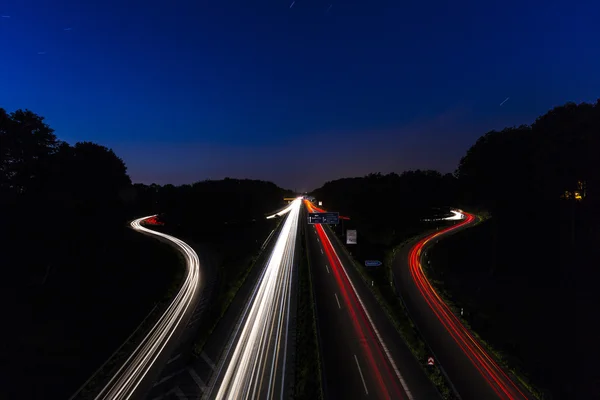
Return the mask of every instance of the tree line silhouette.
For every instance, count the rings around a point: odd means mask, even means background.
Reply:
[[[595,104],[579,104],[569,103],[551,110],[533,123],[486,133],[477,140],[461,159],[454,174],[442,174],[436,171],[408,171],[401,174],[392,173],[385,175],[374,173],[358,178],[345,178],[328,182],[312,192],[315,197],[343,213],[350,215],[364,231],[363,235],[378,235],[379,230],[394,231],[415,223],[437,206],[461,206],[488,210],[500,224],[513,223],[517,217],[521,223],[543,224],[568,234],[571,244],[597,234],[600,213],[596,213],[599,203],[599,170],[596,160],[600,145],[600,100]],[[374,240],[392,240],[389,232]]]
[[[323,207],[332,211],[338,211],[351,218],[346,227],[355,227],[360,229],[361,239],[379,244],[390,245],[419,227],[422,216],[431,215],[432,207],[453,205],[456,195],[457,185],[455,177],[451,174],[443,175],[437,171],[428,170],[405,171],[399,175],[395,173],[384,175],[380,173],[372,173],[364,177],[352,178],[345,178],[325,183],[321,188],[316,189],[312,193],[319,201],[323,200]]]
[[[58,139],[53,130],[42,117],[29,110],[19,110],[9,113],[0,107],[0,237],[7,246],[2,258],[7,264],[22,263],[23,251],[33,248],[37,251],[25,260],[25,265],[12,271],[26,273],[34,271],[41,274],[49,263],[60,264],[60,259],[72,249],[92,242],[107,234],[113,234],[124,227],[127,220],[138,216],[159,213],[161,219],[176,225],[202,224],[203,230],[218,221],[230,223],[251,220],[281,207],[285,195],[291,193],[269,182],[240,179],[209,180],[181,186],[132,184],[125,163],[110,149],[92,142],[81,142],[71,145]]]
[[[169,184],[161,186],[154,184],[149,185],[139,184],[134,184],[136,202],[139,209],[152,214],[157,213],[165,223],[190,225],[199,224],[203,226],[218,223],[234,223],[247,222],[253,219],[263,218],[269,212],[276,211],[284,205],[283,197],[292,194],[289,190],[285,190],[270,182],[255,180],[226,178],[222,180],[207,180],[176,186]]]
[[[492,243],[479,249],[455,236],[439,247],[445,251],[460,248],[461,254],[476,253],[471,262],[475,277],[483,268],[486,282],[464,283],[465,287],[475,285],[512,298],[509,302],[497,297],[497,304],[521,304],[510,311],[522,326],[509,328],[528,336],[522,343],[537,343],[538,350],[521,348],[521,354],[530,353],[529,362],[537,365],[546,384],[555,391],[557,398],[572,398],[574,393],[589,395],[597,392],[600,376],[594,372],[600,349],[596,338],[599,332],[594,323],[595,305],[600,304],[597,287],[600,276],[597,266],[600,259],[600,170],[597,159],[600,152],[600,100],[595,103],[569,103],[552,109],[531,124],[485,133],[469,148],[452,175],[443,175],[434,171],[411,171],[400,174],[370,174],[361,178],[342,179],[326,183],[312,193],[328,209],[350,216],[354,228],[358,229],[359,244],[354,251],[367,257],[378,247],[388,248],[424,228],[419,219],[436,212],[433,207],[452,205],[475,211],[487,210],[493,217],[478,229],[479,241]],[[529,303],[546,305],[531,314]],[[520,343],[512,343],[517,350]]]

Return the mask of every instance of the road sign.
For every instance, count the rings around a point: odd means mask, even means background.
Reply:
[[[339,212],[324,212],[322,213],[308,213],[308,224],[339,224]]]
[[[427,363],[429,366],[433,366],[434,365],[434,361],[433,357],[428,357]]]
[[[365,266],[368,267],[374,267],[381,266],[382,264],[382,262],[377,260],[366,260],[365,262]]]
[[[357,244],[357,231],[355,230],[347,230],[346,235],[347,240],[347,244]]]

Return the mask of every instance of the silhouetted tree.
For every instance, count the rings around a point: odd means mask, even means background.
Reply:
[[[59,266],[61,256],[80,247],[92,243],[90,236],[100,237],[107,230],[112,230],[110,234],[118,233],[124,225],[127,210],[124,206],[123,195],[131,186],[125,165],[111,150],[103,146],[89,142],[76,143],[74,147],[58,140],[51,128],[44,122],[44,118],[28,110],[18,110],[10,114],[0,108],[0,219],[0,236],[7,246],[3,256],[10,263],[20,256],[20,246],[29,246],[36,249],[35,253],[28,256],[25,262],[21,261],[21,274],[44,267],[49,263]]]
[[[465,199],[471,204],[484,205],[494,212],[499,212],[509,204],[518,204],[522,205],[532,200],[537,200],[538,193],[533,173],[533,162],[532,157],[534,150],[533,135],[530,127],[523,125],[517,128],[507,128],[499,132],[492,131],[479,138],[460,161],[456,174],[461,183],[461,188],[464,192]]]
[[[390,245],[407,234],[418,229],[422,217],[431,213],[431,207],[452,205],[455,191],[456,179],[451,174],[443,175],[436,171],[422,170],[404,172],[400,175],[393,173],[385,175],[378,173],[371,173],[364,177],[350,178],[345,178],[325,183],[322,187],[313,191],[312,195],[323,201],[328,210],[337,211],[352,218],[347,227],[355,227],[361,231],[361,236],[364,240],[385,245]]]
[[[3,196],[24,194],[29,191],[35,190],[37,185],[44,179],[45,171],[49,166],[50,158],[57,150],[60,144],[51,128],[43,122],[44,118],[39,116],[28,110],[20,110],[7,114],[5,110],[0,108],[0,192]]]
[[[247,221],[259,218],[263,218],[266,213],[277,210],[284,205],[283,199],[290,192],[276,186],[272,183],[258,180],[238,179],[227,178],[223,180],[207,180],[188,185],[175,186],[170,184],[162,186],[156,185],[135,185],[137,200],[140,204],[144,204],[150,212],[158,212],[162,214],[163,220],[176,224],[207,226],[211,224],[218,224]]]

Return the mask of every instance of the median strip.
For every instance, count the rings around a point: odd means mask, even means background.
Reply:
[[[308,238],[305,231],[307,225],[303,223],[301,231],[302,255],[299,267],[299,284],[297,310],[296,361],[296,381],[293,398],[301,400],[320,400],[324,398],[322,383],[322,371],[317,332],[314,293],[310,262],[308,255]]]

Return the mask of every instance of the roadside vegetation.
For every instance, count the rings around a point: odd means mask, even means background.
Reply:
[[[552,344],[548,339],[534,334],[527,327],[534,326],[551,317],[544,309],[543,304],[547,295],[543,291],[519,281],[518,275],[510,276],[489,275],[493,250],[491,246],[491,232],[493,221],[489,220],[464,231],[460,232],[441,241],[429,250],[429,264],[425,264],[424,270],[430,281],[454,313],[471,332],[486,348],[503,368],[512,372],[522,384],[537,398],[542,399],[551,398],[550,390],[540,389],[534,382],[543,382],[547,388],[553,386],[544,375],[543,361],[547,350]],[[509,297],[499,291],[507,290],[511,293]],[[494,279],[498,279],[503,283],[497,284]],[[468,254],[459,254],[463,250]]]

